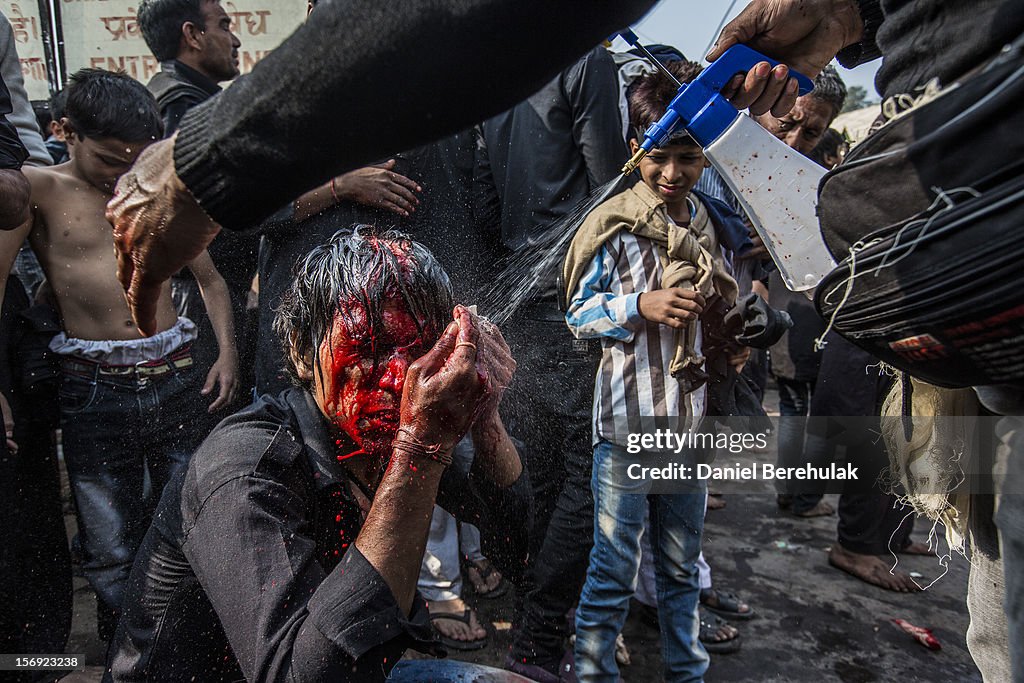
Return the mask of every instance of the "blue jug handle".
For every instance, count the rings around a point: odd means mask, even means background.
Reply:
[[[745,45],[737,44],[726,50],[723,55],[706,67],[694,81],[713,91],[718,92],[738,73],[747,71],[760,62],[768,62],[773,68],[780,63],[767,57]],[[790,68],[790,76],[796,79],[798,86],[798,95],[807,95],[813,88],[813,81],[805,75]]]

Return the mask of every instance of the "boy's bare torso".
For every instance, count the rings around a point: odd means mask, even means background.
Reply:
[[[109,196],[72,174],[69,163],[45,169],[24,168],[32,187],[33,223],[29,238],[46,274],[61,314],[65,333],[70,337],[92,340],[126,340],[142,338],[133,322],[117,274],[117,266],[111,228],[104,215]],[[170,285],[165,283],[157,310],[158,331],[162,331],[174,326],[177,317],[170,295]]]

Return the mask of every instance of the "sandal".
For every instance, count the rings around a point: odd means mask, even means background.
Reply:
[[[475,640],[458,640],[444,635],[435,627],[433,628],[435,636],[443,645],[454,650],[463,651],[472,651],[480,649],[486,646],[489,642],[489,635],[486,635],[482,638]],[[446,619],[461,622],[469,626],[471,623],[471,609],[467,606],[462,613],[447,613],[441,612],[429,614],[429,618],[432,624],[435,620]]]
[[[754,615],[754,610],[748,606],[748,610],[744,612],[738,610],[743,602],[734,594],[715,590],[714,588],[701,589],[700,596],[700,605],[709,611],[728,619],[743,620],[751,619]],[[709,604],[712,599],[716,604]]]
[[[466,561],[466,570],[468,576],[468,569],[475,569],[481,581],[485,583],[489,577],[497,571],[494,566],[488,559],[485,558],[477,561],[469,560]],[[492,589],[488,591],[480,591],[476,589],[476,585],[470,580],[469,582],[473,587],[475,594],[479,597],[485,599],[495,599],[507,594],[509,587],[509,583],[503,576],[499,583]]]
[[[703,609],[699,609],[700,628],[699,639],[707,652],[713,654],[729,654],[738,651],[741,645],[741,637],[738,632],[734,637],[723,640],[717,639],[717,635],[722,626],[727,625],[725,621],[714,615],[706,613]]]

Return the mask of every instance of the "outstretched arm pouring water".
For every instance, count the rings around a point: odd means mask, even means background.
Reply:
[[[175,138],[153,145],[121,182],[108,212],[120,254],[120,278],[141,331],[153,332],[152,303],[159,284],[200,253],[222,227],[238,229],[254,225],[289,200],[343,172],[457,130],[493,115],[534,91],[567,64],[614,31],[639,19],[654,3],[650,0],[623,0],[598,7],[583,0],[558,2],[511,0],[411,0],[399,6],[367,0],[339,0],[324,6],[248,75],[186,116]],[[786,79],[758,72],[746,80],[752,102],[767,91],[769,99],[787,101]],[[289,133],[312,128],[332,129],[332,135],[315,139]],[[516,60],[483,60],[481,55],[514,53]],[[346,126],[333,125],[338,111],[346,112]],[[438,47],[425,55],[420,47],[428,41]]]

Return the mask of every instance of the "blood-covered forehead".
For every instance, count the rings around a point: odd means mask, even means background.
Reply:
[[[428,348],[437,340],[440,330],[440,322],[423,315],[415,316],[397,289],[387,292],[382,302],[372,302],[368,308],[366,300],[356,296],[345,296],[339,302],[332,324],[331,336],[335,343],[346,340],[364,345],[368,343],[379,348],[419,344]]]

